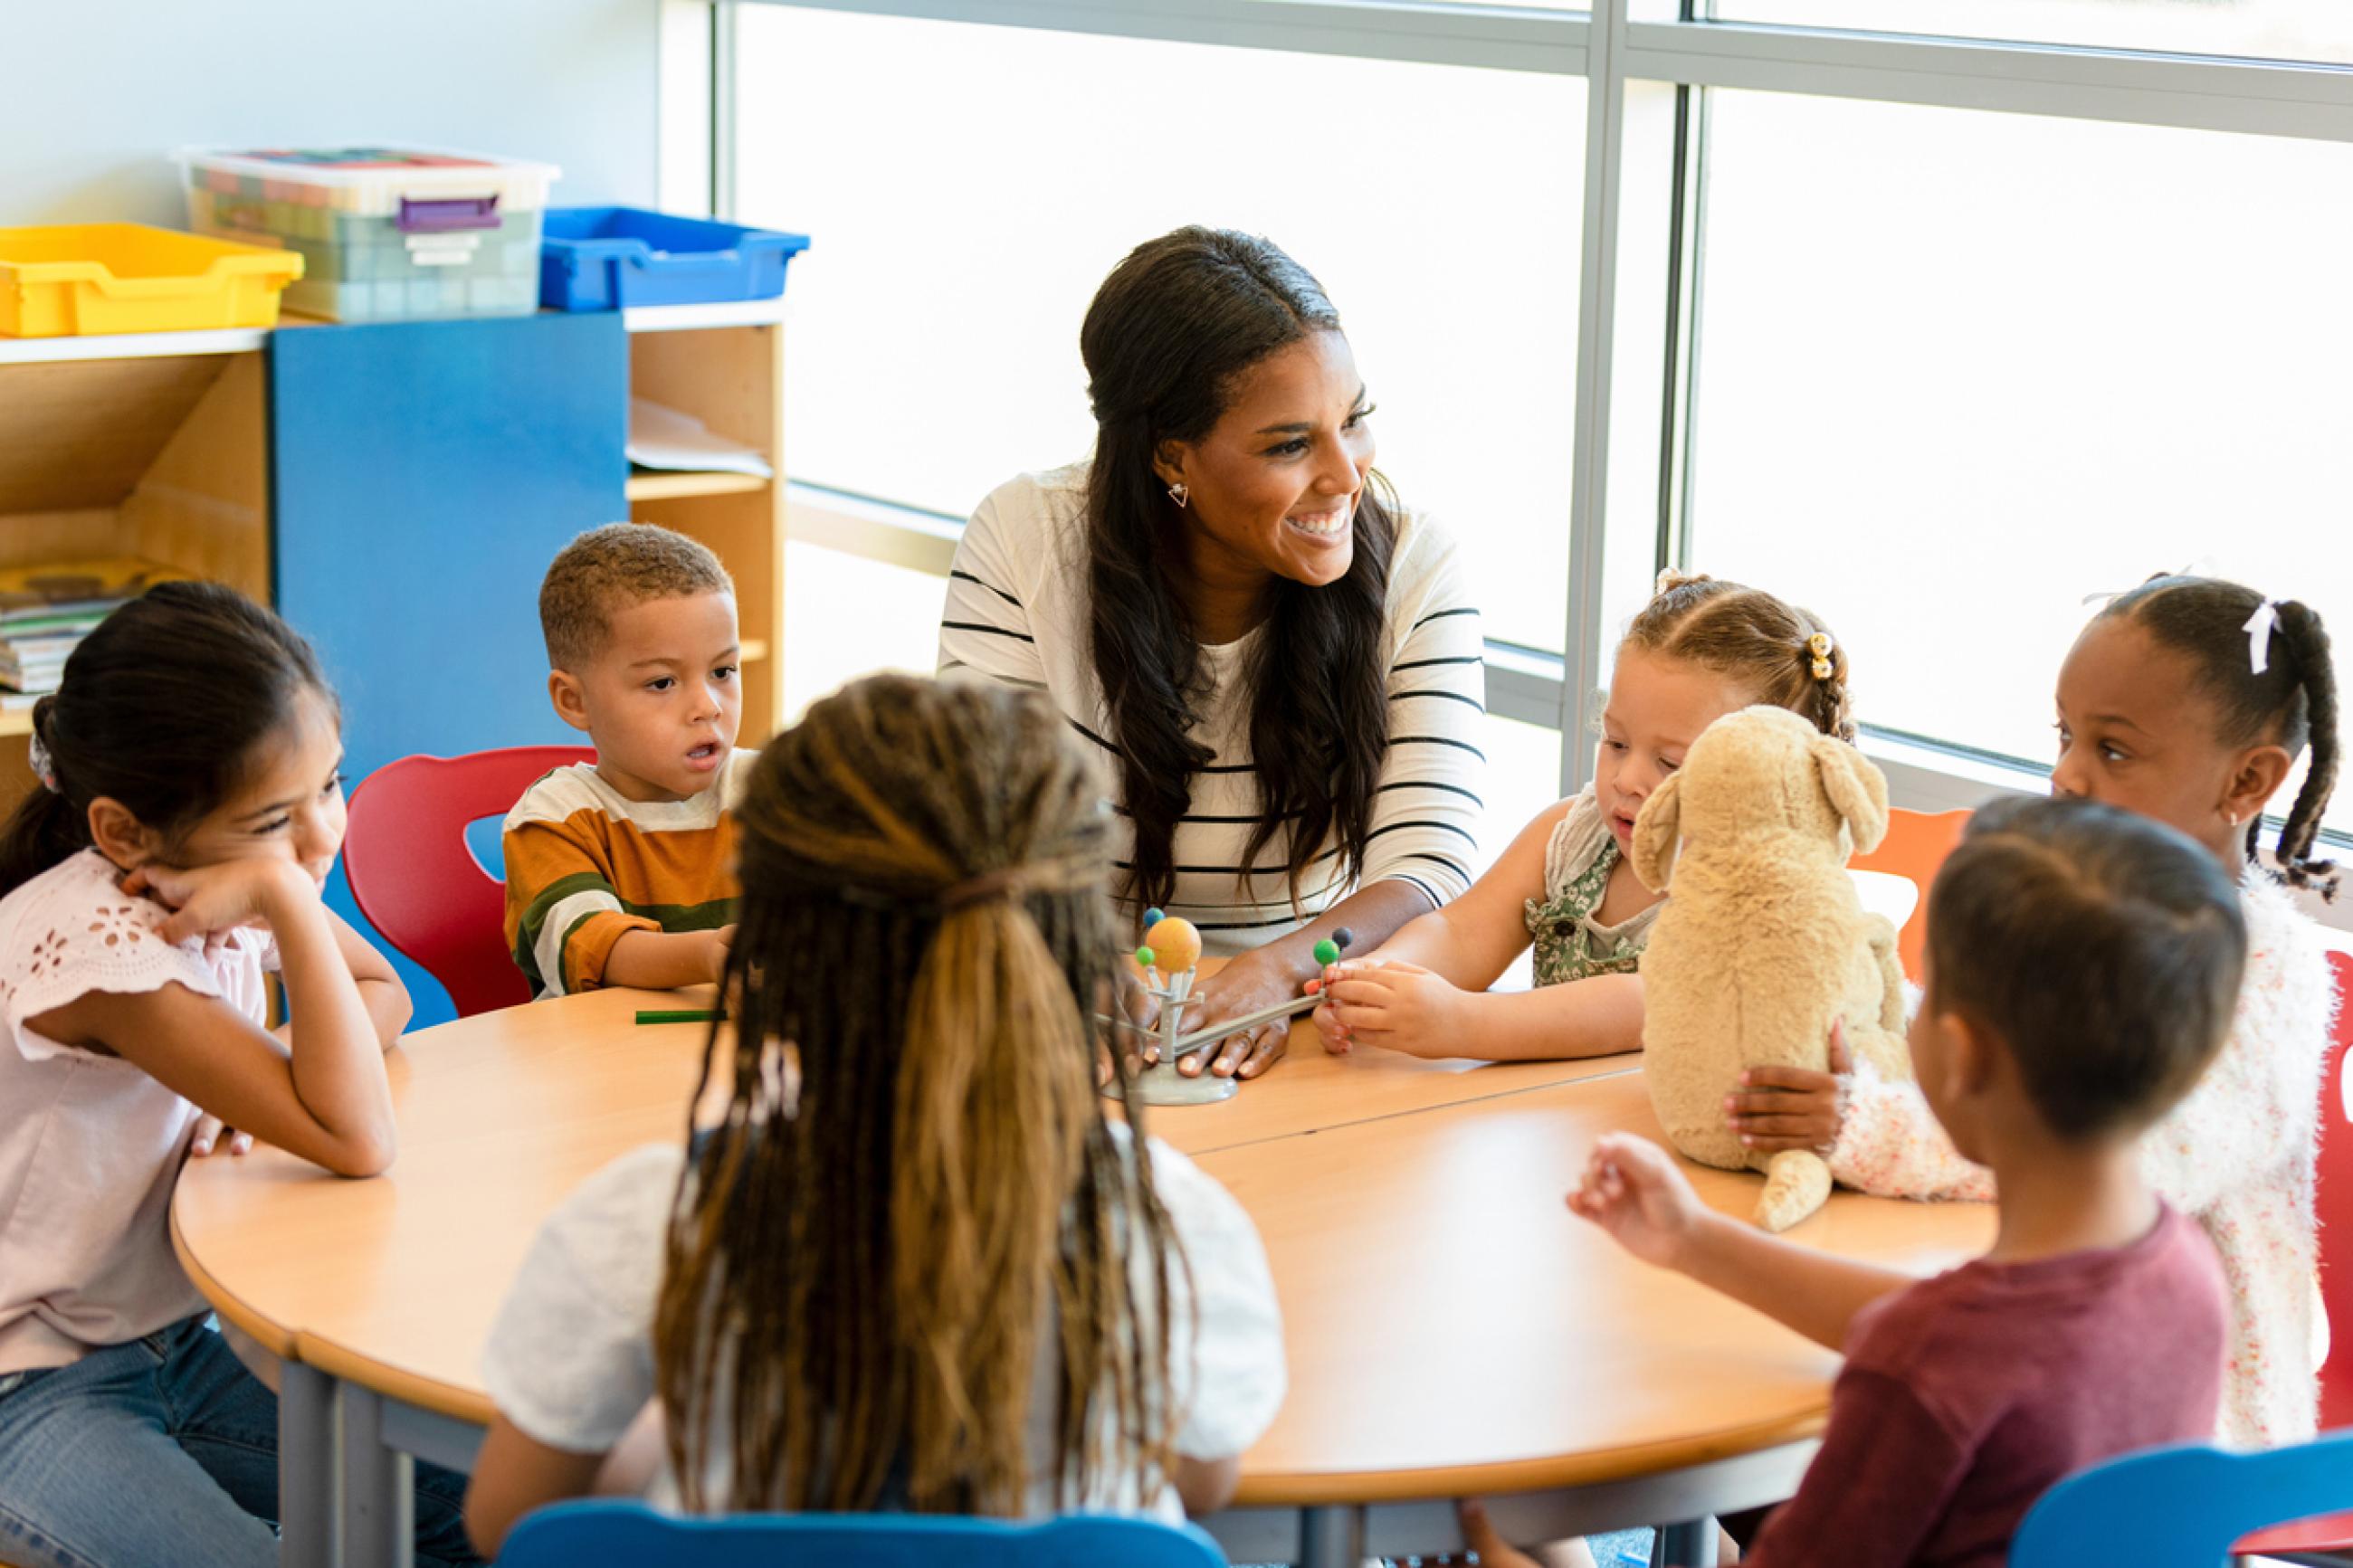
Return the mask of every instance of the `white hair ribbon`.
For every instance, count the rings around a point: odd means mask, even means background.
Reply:
[[[2278,625],[2277,602],[2267,598],[2263,600],[2242,627],[2249,635],[2251,671],[2259,676],[2267,670],[2269,645]]]

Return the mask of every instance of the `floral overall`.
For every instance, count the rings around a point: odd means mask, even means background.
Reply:
[[[1606,841],[1592,864],[1568,882],[1551,901],[1525,900],[1525,922],[1534,941],[1534,975],[1536,985],[1549,986],[1599,975],[1636,973],[1647,937],[1648,909],[1615,927],[1601,927],[1591,919],[1603,901],[1611,871],[1620,858],[1615,840]]]

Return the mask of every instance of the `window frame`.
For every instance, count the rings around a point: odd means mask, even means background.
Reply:
[[[809,9],[1577,75],[1588,79],[1563,655],[1491,641],[1490,710],[1576,737],[1597,717],[1610,648],[1607,564],[1625,573],[1683,563],[1687,536],[1691,399],[1697,373],[1707,90],[1710,87],[2353,142],[2353,66],[1717,21],[1681,0],[1677,20],[1632,20],[1629,0],[1596,0],[1589,14],[1440,0],[665,0],[712,12],[707,126],[665,113],[662,135],[704,134],[713,212],[733,211],[735,18],[740,5],[785,3]],[[944,575],[961,520],[790,480],[786,526],[794,537]],[[1912,809],[1942,810],[1978,803],[1996,791],[2041,793],[2049,770],[1865,725],[1864,750],[1887,772],[1894,804]],[[1656,162],[1674,184],[1663,205],[1672,232],[1640,247],[1620,232],[1630,147]],[[1642,359],[1646,341],[1663,350],[1663,395],[1612,406],[1627,365]],[[1655,457],[1656,492],[1610,507],[1613,457],[1630,474],[1648,473]],[[1591,749],[1564,743],[1560,789],[1572,794],[1590,778]],[[1627,290],[1639,302],[1621,310],[1620,278],[1663,257],[1665,287]],[[1660,129],[1648,89],[1673,89],[1672,129]],[[2329,844],[2353,852],[2353,835],[2324,834]],[[1656,137],[1672,135],[1663,159],[1654,157]]]

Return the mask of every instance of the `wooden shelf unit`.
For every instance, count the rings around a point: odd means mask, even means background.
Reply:
[[[266,602],[271,592],[268,412],[262,341],[258,333],[147,334],[144,339],[1,341],[0,402],[0,569],[138,556],[194,575],[216,578]],[[0,711],[0,810],[9,807],[31,781],[23,742],[32,733],[30,710]],[[87,352],[100,342],[138,350],[114,358]]]
[[[259,601],[273,603],[281,565],[273,556],[273,443],[278,426],[270,395],[272,332],[260,331],[0,341],[0,569],[133,556],[232,584]],[[712,546],[735,579],[743,644],[744,745],[761,745],[781,726],[783,583],[782,300],[623,311],[628,386],[613,388],[617,406],[633,394],[682,411],[766,458],[776,479],[730,472],[626,472],[609,507],[582,516],[580,527],[619,515],[678,529]],[[32,729],[29,710],[0,711],[0,812],[32,785],[24,742]],[[289,317],[278,331],[313,324]]]
[[[698,472],[649,471],[632,473],[624,491],[630,501],[669,500],[710,495],[752,493],[767,489],[773,482],[765,477],[726,471]]]
[[[783,686],[780,661],[785,565],[783,486],[775,480],[734,473],[643,474],[632,475],[627,485],[631,520],[671,528],[698,539],[718,555],[734,578],[743,645],[744,704],[740,744],[757,747],[774,735],[782,721]],[[773,320],[720,326],[650,326],[641,320],[629,322],[630,394],[690,415],[715,434],[760,454],[776,475],[783,474],[783,327]]]

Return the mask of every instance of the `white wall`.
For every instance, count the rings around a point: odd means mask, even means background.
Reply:
[[[552,162],[565,171],[551,198],[556,205],[653,204],[656,197],[659,0],[1,0],[0,226],[127,219],[182,226],[185,219],[171,152],[185,144],[304,145],[401,141]]]

